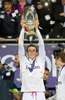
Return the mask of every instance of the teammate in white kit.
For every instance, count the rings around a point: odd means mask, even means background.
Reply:
[[[59,69],[58,80],[58,84],[56,88],[56,100],[65,100],[65,93],[64,95],[65,91],[65,52],[64,51],[60,51],[62,52],[59,52],[57,56],[55,57],[57,68]]]
[[[47,100],[45,99],[45,95],[44,93],[45,89],[43,81],[43,76],[45,65],[45,48],[43,39],[38,29],[39,24],[38,20],[34,21],[34,25],[39,42],[38,45],[39,47],[38,48],[34,45],[32,45],[32,44],[27,47],[26,51],[25,52],[24,46],[24,42],[25,26],[25,20],[22,19],[21,24],[22,28],[19,38],[19,53],[20,69],[20,73],[22,85],[21,86],[21,92],[23,92],[23,96],[22,100]]]

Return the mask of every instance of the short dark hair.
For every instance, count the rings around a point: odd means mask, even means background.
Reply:
[[[45,69],[46,71],[50,71],[49,70],[46,66]]]
[[[36,48],[36,52],[38,52],[38,50],[37,46],[36,46],[32,44],[28,46],[27,47],[26,52],[28,52],[28,48],[31,47],[35,47]]]
[[[65,52],[63,51],[61,51],[61,53],[60,51],[56,57],[57,58],[61,58],[62,62],[65,63]]]
[[[58,55],[61,51],[61,49],[57,49],[53,50],[53,52],[54,57],[55,59],[57,55],[58,57]]]
[[[3,4],[6,2],[8,2],[12,4],[14,2],[11,0],[3,0]]]

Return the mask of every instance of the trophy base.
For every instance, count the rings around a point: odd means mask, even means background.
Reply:
[[[33,43],[34,40],[37,39],[36,33],[33,31],[28,31],[27,33],[26,31],[25,39],[26,39],[31,43]]]
[[[28,39],[24,39],[24,44],[27,44],[25,45],[30,44],[38,44],[38,39],[34,39],[34,40],[30,42]]]

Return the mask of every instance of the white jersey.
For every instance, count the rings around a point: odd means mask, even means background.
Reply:
[[[20,73],[22,85],[21,88],[21,92],[26,92],[39,91],[37,92],[41,91],[39,92],[45,91],[45,89],[43,81],[43,74],[45,66],[45,49],[43,40],[39,31],[38,29],[36,32],[38,37],[39,43],[39,54],[36,59],[35,62],[34,68],[32,72],[29,71],[29,67],[30,68],[33,61],[34,60],[29,59],[25,56],[25,52],[23,43],[24,35],[24,30],[23,28],[20,34],[19,41],[19,54],[20,68]]]
[[[65,100],[65,93],[64,95],[65,91],[65,65],[61,70],[60,68],[58,79],[58,85],[56,91],[57,95],[57,99],[55,100]]]

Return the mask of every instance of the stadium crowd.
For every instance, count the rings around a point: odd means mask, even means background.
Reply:
[[[44,38],[65,38],[65,22],[64,24],[65,20],[64,9],[64,5],[61,0],[0,0],[0,37],[1,39],[5,38],[8,39],[13,38],[18,39],[20,32],[21,28],[20,23],[21,18],[22,20],[22,15],[25,7],[30,5],[34,5],[36,12],[37,12],[40,25],[39,24],[39,29],[41,33]]]

